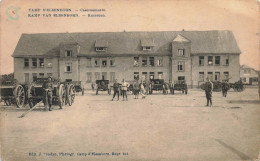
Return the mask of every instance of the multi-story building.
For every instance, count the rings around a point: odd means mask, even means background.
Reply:
[[[120,80],[125,79],[130,82],[136,79],[163,79],[167,81],[185,80],[190,87],[196,87],[208,77],[212,80],[220,80],[229,78],[229,82],[234,82],[240,79],[240,67],[239,58],[241,52],[231,31],[163,31],[161,32],[111,32],[79,33],[51,33],[29,34],[22,34],[13,54],[14,60],[14,76],[20,82],[29,82],[38,77],[46,77],[50,75],[63,81],[67,80],[80,81],[87,86],[96,80],[102,79],[109,80],[112,82],[116,79]]]
[[[251,67],[250,67],[246,65],[241,65],[240,70],[240,76],[243,82],[244,83],[250,85],[258,85],[259,71],[256,70]]]

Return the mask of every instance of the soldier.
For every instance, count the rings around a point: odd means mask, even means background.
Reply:
[[[123,96],[123,101],[125,100],[124,98],[126,98],[126,102],[127,100],[128,102],[127,95],[127,89],[129,86],[129,84],[123,79],[121,87],[122,92]]]
[[[42,87],[44,90],[44,96],[45,106],[48,102],[49,107],[49,111],[52,111],[51,106],[52,106],[52,102],[53,88],[52,77],[48,77],[48,81],[44,83]]]
[[[118,99],[119,101],[119,95],[120,85],[117,81],[117,80],[116,78],[114,85],[113,83],[114,94],[112,100],[113,102],[113,100],[117,93]]]
[[[170,93],[173,94],[174,86],[174,85],[171,81],[170,79],[169,82]]]
[[[94,82],[92,82],[91,87],[92,87],[92,91],[94,91]]]
[[[212,105],[212,96],[213,84],[209,79],[208,77],[207,80],[205,87],[206,85],[205,90],[205,92],[207,101],[207,105],[205,106],[209,106],[209,103],[211,107]]]
[[[140,90],[140,83],[139,85],[138,80],[135,80],[135,81],[133,85],[133,92],[135,96],[135,99],[138,99],[139,94]]]
[[[223,80],[222,85],[222,94],[225,98],[227,96],[227,92],[229,88],[229,83],[228,85],[227,80]]]

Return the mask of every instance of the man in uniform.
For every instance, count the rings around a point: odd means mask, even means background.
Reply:
[[[123,79],[121,87],[122,92],[123,96],[123,101],[124,101],[126,97],[126,101],[128,101],[127,96],[127,89],[129,86],[129,84]]]
[[[205,92],[207,101],[207,105],[205,106],[209,106],[209,103],[211,107],[212,105],[212,96],[213,84],[209,79],[208,77],[207,80],[205,88]]]
[[[52,105],[53,87],[52,77],[48,77],[48,81],[44,83],[42,87],[44,90],[44,100],[46,105],[48,102],[49,107],[49,111],[52,111],[51,107]]]
[[[173,84],[170,79],[169,82],[170,93],[173,94],[174,85]]]
[[[227,92],[229,88],[229,83],[228,85],[227,80],[223,80],[222,85],[222,94],[225,98],[227,96]]]
[[[116,78],[114,85],[113,83],[114,94],[112,100],[113,102],[113,100],[117,93],[118,99],[119,101],[119,97],[120,85],[117,81],[117,80]]]

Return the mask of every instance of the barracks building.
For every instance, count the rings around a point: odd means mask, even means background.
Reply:
[[[123,32],[101,32],[79,33],[50,33],[28,34],[22,34],[12,56],[14,59],[14,77],[21,83],[27,83],[31,82],[37,78],[52,76],[63,81],[81,81],[86,88],[90,87],[91,83],[101,79],[108,80],[112,83],[116,78],[120,81],[124,79],[131,83],[135,79],[163,79],[167,81],[185,80],[189,87],[196,87],[205,81],[207,77],[213,81],[221,81],[228,78],[230,82],[237,82],[240,78],[240,50],[234,37],[232,31],[172,31],[150,32]]]

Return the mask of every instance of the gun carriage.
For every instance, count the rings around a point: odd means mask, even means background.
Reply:
[[[164,79],[153,79],[152,81],[151,79],[152,87],[152,93],[155,89],[155,91],[162,91],[163,89]]]
[[[0,81],[1,81],[0,90],[1,101],[4,101],[5,105],[9,106],[13,104],[14,104],[18,107],[16,108],[22,108],[26,103],[26,85],[20,84],[15,79],[11,79],[1,78]]]
[[[175,91],[183,91],[181,92],[187,94],[188,92],[188,90],[186,82],[182,80],[177,80],[179,81],[174,81],[173,95]]]
[[[96,80],[97,87],[96,92],[96,96],[98,93],[98,91],[108,91],[109,96],[111,93],[111,88],[109,86],[109,80]]]
[[[30,108],[34,107],[35,105],[41,101],[43,101],[45,108],[48,106],[47,95],[47,90],[46,92],[43,88],[43,84],[48,81],[48,78],[37,78],[36,81],[32,82],[29,86],[27,92],[27,97]],[[66,90],[65,86],[57,80],[54,79],[53,82],[53,91],[52,101],[53,105],[57,105],[61,108],[62,108],[65,102],[66,98],[66,94],[65,90]]]

